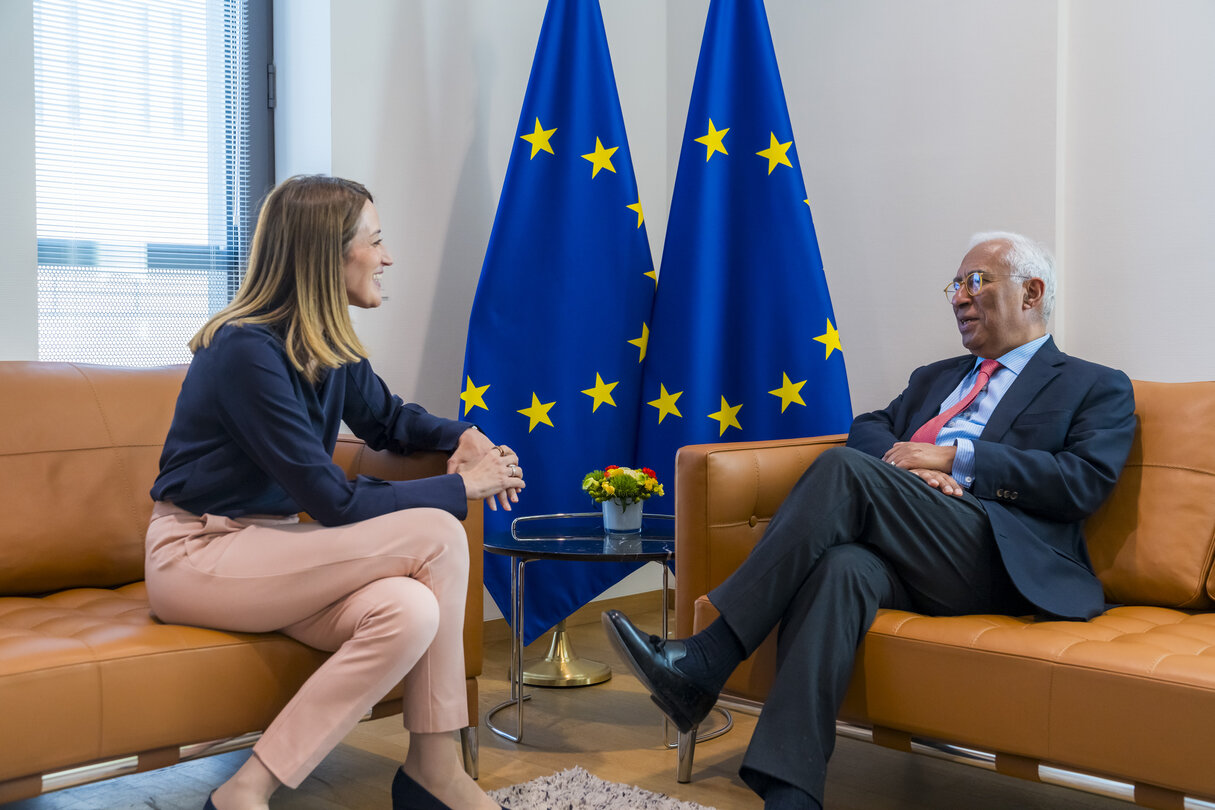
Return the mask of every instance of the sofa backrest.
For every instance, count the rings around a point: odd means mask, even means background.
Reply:
[[[145,369],[122,369],[78,364],[0,361],[0,595],[35,594],[71,587],[110,587],[143,579],[144,539],[152,505],[149,495],[186,366]]]
[[[1215,605],[1215,572],[1211,569],[1215,551],[1215,382],[1165,383],[1134,382],[1138,426],[1129,459],[1110,499],[1086,523],[1086,537],[1093,562],[1108,599],[1119,603],[1201,609]]]
[[[113,587],[144,579],[144,539],[153,504],[149,492],[159,470],[159,459],[187,366],[140,369],[61,363],[0,361],[0,596],[41,594],[73,587]],[[333,458],[349,477],[361,474],[396,480],[444,474],[447,454],[420,452],[406,456],[369,450],[358,437],[339,435]],[[464,527],[480,543],[483,517],[480,508],[470,508]],[[468,603],[479,624],[481,591],[478,587]],[[480,554],[470,572],[480,582]]]

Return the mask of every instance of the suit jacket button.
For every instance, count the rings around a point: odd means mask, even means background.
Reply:
[[[1009,498],[1012,500],[1016,500],[1018,496],[1018,492],[1014,491],[1009,494]]]
[[[997,498],[1003,498],[1005,493],[1003,489],[998,489],[995,494]]]

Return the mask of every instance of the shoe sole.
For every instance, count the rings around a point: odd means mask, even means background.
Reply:
[[[681,733],[687,733],[696,729],[700,722],[692,722],[691,718],[676,710],[665,701],[659,698],[653,685],[649,678],[637,664],[625,645],[614,623],[605,613],[600,617],[609,640],[616,651],[629,667],[634,675],[648,691],[651,700],[677,728]]]

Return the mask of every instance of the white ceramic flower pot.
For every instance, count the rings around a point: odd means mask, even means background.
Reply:
[[[639,532],[641,528],[643,502],[639,500],[623,507],[618,501],[611,500],[602,502],[604,526],[606,531],[616,533]]]

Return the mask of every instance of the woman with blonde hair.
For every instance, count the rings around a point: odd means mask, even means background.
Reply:
[[[280,784],[295,788],[378,700],[403,680],[403,712],[410,748],[392,786],[393,808],[497,808],[463,770],[452,731],[468,725],[462,637],[468,570],[467,540],[461,524],[470,498],[508,509],[524,485],[516,454],[466,423],[440,418],[391,394],[372,368],[350,322],[348,307],[374,308],[381,304],[380,276],[391,263],[371,195],[361,184],[324,175],[291,177],[270,192],[260,213],[244,281],[233,302],[210,319],[190,342],[194,357],[187,371],[151,493],[156,502],[147,536],[146,579],[152,610],[163,621],[245,632],[276,631],[333,654],[302,686],[257,742],[249,759],[207,801],[206,810],[264,809]],[[342,421],[371,448],[406,452],[423,449],[451,452],[446,474],[416,481],[349,480],[330,459]],[[301,525],[295,516],[302,510],[317,521]]]

